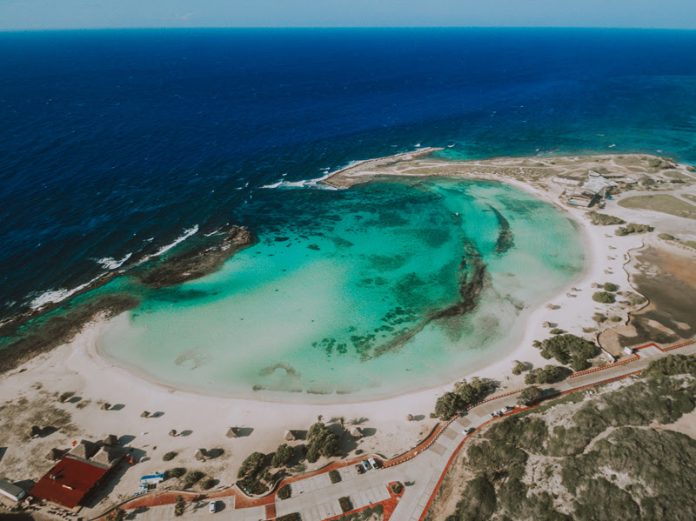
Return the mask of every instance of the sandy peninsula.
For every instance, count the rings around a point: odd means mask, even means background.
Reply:
[[[288,440],[287,431],[304,430],[319,419],[361,429],[362,435],[346,441],[345,454],[379,454],[388,458],[411,448],[431,431],[437,421],[430,417],[437,396],[450,389],[452,382],[442,382],[441,386],[383,400],[329,404],[279,403],[202,395],[166,387],[112,364],[98,354],[98,338],[106,320],[94,320],[69,342],[38,355],[0,376],[0,410],[4,419],[0,428],[0,473],[13,481],[38,480],[53,464],[46,456],[54,448],[68,448],[76,439],[100,440],[113,433],[135,451],[137,464],[118,475],[118,479],[82,511],[89,518],[137,491],[139,476],[173,467],[196,468],[215,478],[220,489],[233,485],[241,462],[253,451],[271,452]],[[696,318],[682,308],[696,301],[696,283],[692,271],[696,258],[696,220],[679,214],[669,204],[648,209],[620,204],[625,198],[659,194],[696,206],[696,175],[687,166],[650,155],[610,155],[510,158],[462,162],[434,158],[437,148],[361,162],[334,173],[322,182],[341,189],[379,178],[446,176],[468,179],[488,179],[511,184],[555,205],[573,220],[584,240],[586,265],[582,274],[555,297],[538,308],[524,311],[519,335],[501,358],[464,374],[460,378],[485,377],[500,381],[500,392],[525,386],[521,377],[511,373],[515,361],[529,362],[537,367],[547,364],[532,343],[549,337],[554,328],[599,342],[604,353],[592,362],[599,365],[623,354],[623,348],[659,336],[661,342],[696,336]],[[569,204],[573,197],[581,194],[591,171],[612,184],[612,198],[600,197],[592,208]],[[592,224],[592,211],[652,227],[654,231],[617,235],[620,224]],[[592,297],[607,283],[617,286],[615,303],[601,303]],[[48,436],[31,438],[32,425],[50,425],[57,429]],[[213,457],[201,459],[195,456],[198,449],[223,449]],[[328,461],[322,458],[303,469],[317,468]],[[673,321],[663,311],[672,305],[669,315],[681,317]],[[167,453],[175,454],[168,462],[162,460]],[[650,284],[657,278],[669,284]],[[126,320],[124,314],[108,320]],[[232,426],[237,434],[230,436]]]

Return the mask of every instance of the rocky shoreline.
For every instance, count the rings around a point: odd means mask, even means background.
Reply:
[[[75,298],[104,285],[117,276],[130,276],[149,288],[156,289],[176,285],[205,276],[220,269],[224,262],[240,250],[254,243],[255,239],[247,228],[235,225],[205,241],[191,244],[184,250],[161,259],[152,260],[134,268],[107,274],[91,285],[65,301],[15,316],[0,327],[0,335],[11,340],[0,349],[0,374],[14,369],[31,358],[72,340],[87,324],[99,318],[111,318],[138,306],[140,298],[128,292],[107,294],[75,305]]]

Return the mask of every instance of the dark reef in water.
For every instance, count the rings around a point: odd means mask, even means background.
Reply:
[[[454,304],[448,307],[434,312],[412,328],[405,330],[388,342],[375,348],[370,355],[363,354],[363,358],[374,358],[386,353],[399,349],[427,326],[434,321],[464,315],[475,309],[478,304],[481,293],[485,285],[487,274],[486,266],[479,252],[470,244],[465,245],[466,253],[460,265],[461,280],[459,286],[459,300]],[[470,258],[470,263],[466,261]]]
[[[107,274],[92,285],[66,301],[48,305],[39,310],[18,315],[0,326],[0,335],[5,341],[0,344],[0,373],[13,369],[35,356],[71,340],[86,324],[99,316],[112,317],[136,307],[140,301],[138,297],[127,292],[107,294],[75,304],[75,298],[109,282],[115,277],[132,275],[135,279],[153,289],[164,288],[202,277],[219,269],[226,260],[241,249],[253,244],[254,240],[250,230],[239,226],[231,226],[220,240],[220,235],[187,244],[185,250],[161,259],[155,259],[140,266]]]
[[[500,254],[505,253],[511,249],[514,245],[514,235],[512,231],[508,220],[494,207],[489,205],[489,207],[495,215],[499,226],[499,232],[496,244],[496,253]]]
[[[160,288],[179,284],[202,277],[218,270],[226,260],[240,250],[253,244],[254,239],[250,231],[246,228],[238,226],[231,226],[226,232],[225,237],[219,242],[211,245],[195,248],[170,256],[148,269],[134,274],[136,278],[146,285],[153,288]]]
[[[115,294],[104,296],[93,300],[67,311],[47,317],[41,323],[33,324],[24,331],[18,331],[16,339],[0,351],[0,374],[15,368],[36,356],[71,340],[82,330],[85,325],[99,316],[110,318],[135,307],[139,304],[139,300],[132,295]]]

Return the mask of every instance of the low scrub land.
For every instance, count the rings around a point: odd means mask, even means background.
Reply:
[[[652,226],[643,224],[630,223],[625,226],[620,227],[616,229],[615,234],[618,236],[624,236],[633,234],[637,234],[651,232],[655,229]]]
[[[533,521],[647,520],[684,521],[696,519],[696,439],[669,429],[669,425],[696,408],[696,359],[682,356],[672,356],[657,361],[639,378],[611,386],[586,395],[577,393],[557,400],[524,414],[516,415],[495,424],[471,442],[458,465],[465,468],[453,468],[452,472],[462,477],[455,490],[461,497],[455,511],[442,513],[452,521],[500,520]]]
[[[685,218],[696,219],[696,206],[674,196],[665,194],[654,194],[656,195],[637,196],[629,197],[619,201],[619,205],[626,208],[651,210]]]

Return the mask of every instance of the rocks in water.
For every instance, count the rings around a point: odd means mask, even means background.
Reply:
[[[246,228],[239,226],[232,226],[227,230],[223,239],[217,243],[212,245],[208,242],[178,254],[174,254],[164,259],[155,266],[135,274],[143,284],[155,288],[160,288],[175,285],[207,275],[219,269],[226,260],[238,251],[252,244],[254,239],[250,231]]]

